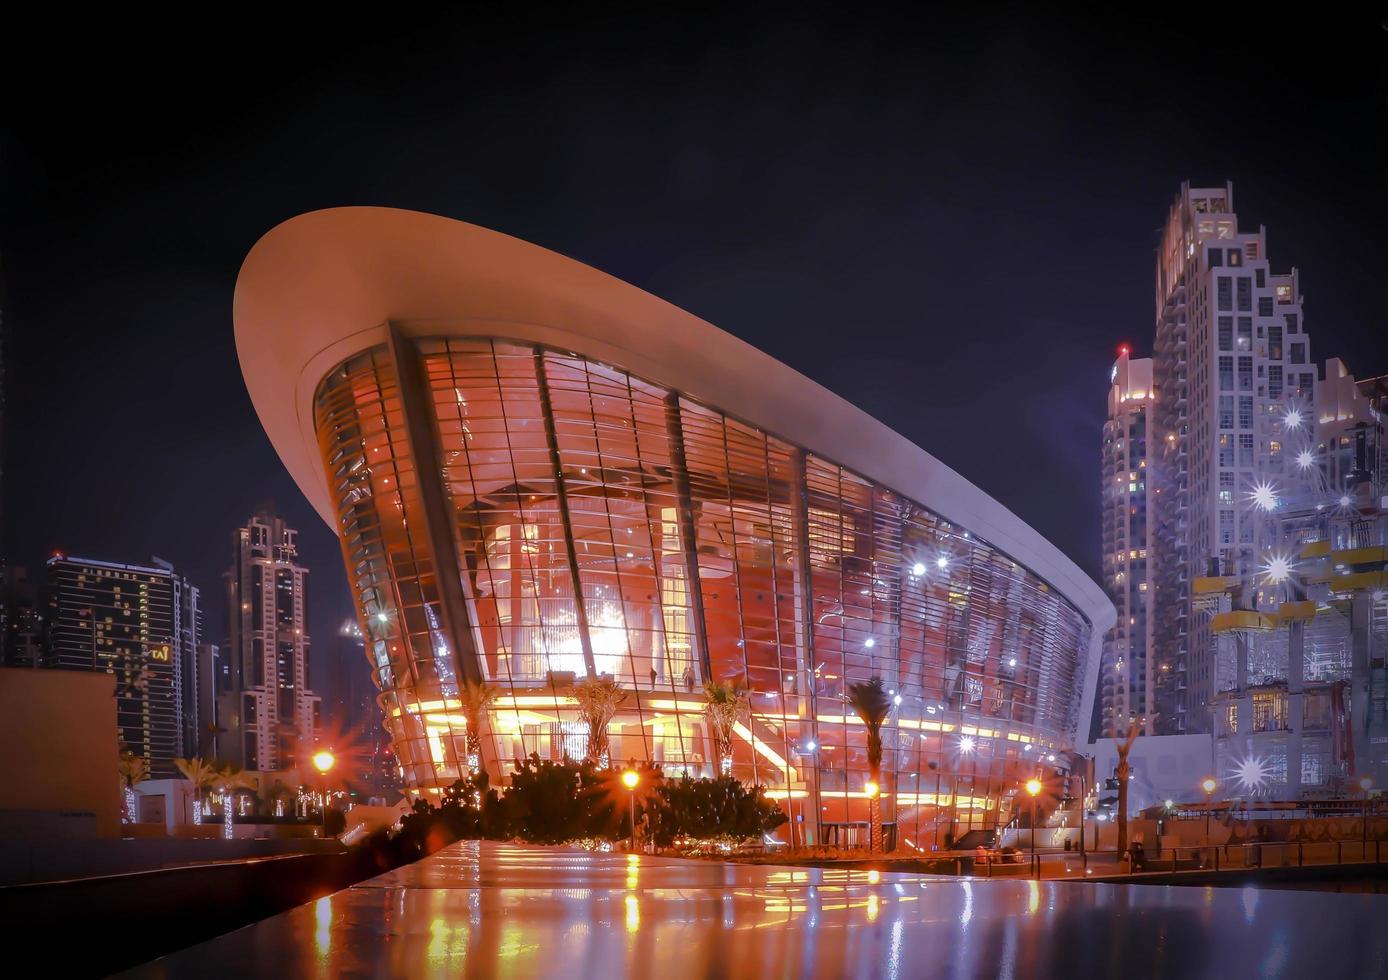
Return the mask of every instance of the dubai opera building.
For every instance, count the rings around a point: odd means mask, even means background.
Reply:
[[[885,729],[883,815],[907,844],[920,848],[1009,819],[1020,783],[1040,771],[1055,776],[1091,710],[1101,639],[1115,615],[1101,589],[1029,526],[940,462],[833,394],[739,340],[647,293],[563,256],[489,230],[432,215],[377,208],[342,208],[301,215],[271,230],[249,253],[237,282],[233,315],[244,380],[268,435],[299,486],[339,536],[373,674],[407,788],[434,793],[468,771],[459,691],[470,678],[498,686],[483,735],[483,764],[501,779],[515,756],[582,757],[587,736],[570,690],[574,678],[612,676],[629,694],[609,727],[612,758],[658,761],[667,773],[713,774],[718,764],[704,716],[704,681],[737,679],[751,690],[751,716],[736,726],[733,774],[766,786],[793,817],[781,833],[801,844],[867,820],[865,728],[842,700],[848,684],[880,675],[898,703]]]

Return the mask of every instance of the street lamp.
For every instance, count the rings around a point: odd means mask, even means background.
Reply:
[[[1032,800],[1031,813],[1031,853],[1033,864],[1036,860],[1036,843],[1037,807],[1037,797],[1043,787],[1040,780],[1034,777],[1026,781],[1025,788]]]
[[[1206,846],[1210,845],[1210,825],[1212,797],[1217,788],[1218,784],[1216,780],[1211,776],[1207,776],[1201,783],[1201,788],[1206,796]]]
[[[1366,854],[1367,848],[1367,806],[1369,793],[1374,783],[1373,777],[1366,775],[1359,780],[1359,785],[1363,793],[1362,826],[1362,849]]]
[[[320,809],[320,820],[324,836],[326,836],[327,788],[326,775],[332,769],[335,763],[335,757],[329,749],[321,749],[312,756],[312,763],[320,774],[320,784],[322,791],[322,797]]]
[[[640,781],[639,773],[633,769],[627,769],[622,772],[620,780],[629,793],[631,829],[631,852],[635,853],[636,848],[635,799],[635,791]]]

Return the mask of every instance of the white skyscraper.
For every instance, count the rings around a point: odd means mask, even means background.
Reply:
[[[1197,602],[1197,579],[1244,575],[1257,570],[1261,552],[1270,545],[1267,515],[1291,466],[1287,432],[1313,422],[1315,380],[1296,272],[1277,276],[1268,267],[1266,230],[1242,231],[1233,210],[1232,187],[1194,188],[1185,183],[1169,214],[1157,257],[1154,363],[1155,411],[1149,466],[1153,508],[1151,547],[1156,732],[1210,732],[1214,673],[1209,609]]]
[[[1105,636],[1098,694],[1095,701],[1095,736],[1109,738],[1126,733],[1129,717],[1146,718],[1152,711],[1151,619],[1148,613],[1152,593],[1148,532],[1151,491],[1147,470],[1153,420],[1153,360],[1132,358],[1129,346],[1121,346],[1111,373],[1107,417],[1103,432],[1102,494],[1103,520],[1103,584],[1118,613],[1115,625]]]
[[[233,535],[233,565],[228,573],[229,607],[229,644],[223,655],[230,660],[232,691],[226,698],[220,720],[230,737],[219,741],[219,748],[245,768],[261,771],[292,768],[312,753],[319,727],[319,698],[310,690],[309,655],[310,639],[307,626],[307,569],[297,563],[296,532],[272,514],[260,512]]]

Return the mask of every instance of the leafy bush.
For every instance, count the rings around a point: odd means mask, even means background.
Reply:
[[[651,835],[658,846],[668,847],[681,839],[735,843],[751,839],[757,839],[787,822],[788,818],[775,802],[766,798],[762,786],[748,788],[732,777],[724,775],[713,778],[692,779],[687,776],[675,781],[667,781],[659,789],[652,804],[649,820]]]
[[[619,801],[623,803],[613,771],[600,771],[591,763],[581,763],[566,759],[561,762],[540,759],[537,753],[517,762],[511,785],[503,799],[507,825],[517,837],[529,842],[554,844],[583,839],[610,839],[620,833]]]
[[[592,762],[542,760],[536,754],[516,761],[510,787],[500,796],[483,773],[456,782],[443,793],[439,807],[420,799],[402,821],[392,847],[406,860],[413,860],[460,839],[513,839],[546,844],[622,839],[630,835],[631,793],[621,783],[619,770],[600,770]],[[635,800],[639,833],[665,848],[685,839],[730,843],[755,840],[785,823],[788,818],[760,787],[748,788],[730,776],[667,781],[658,767],[642,765]]]

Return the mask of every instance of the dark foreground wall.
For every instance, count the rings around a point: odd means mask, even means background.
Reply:
[[[380,857],[364,851],[257,858],[214,864],[58,882],[0,887],[0,919],[11,937],[22,937],[25,949],[42,950],[63,976],[101,976],[208,939],[346,887],[389,869]]]

